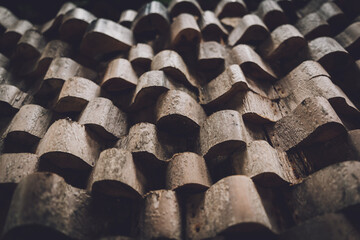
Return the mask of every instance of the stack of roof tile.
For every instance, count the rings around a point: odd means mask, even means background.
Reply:
[[[117,22],[99,18],[71,3],[65,3],[52,20],[42,25],[35,25],[14,15],[7,9],[0,7],[0,106],[1,110],[0,201],[0,239],[360,239],[360,111],[360,10],[358,1],[292,0],[266,0],[262,1],[220,0],[215,9],[204,10],[196,0],[173,0],[167,7],[156,1],[146,4],[137,11],[125,9]]]

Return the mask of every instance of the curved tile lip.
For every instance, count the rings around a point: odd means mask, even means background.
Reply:
[[[288,181],[288,180],[280,176],[275,172],[271,171],[267,171],[263,172],[250,176],[256,184],[256,182],[261,182],[261,185],[265,187],[285,186],[289,186],[298,183],[296,182]],[[271,181],[269,180],[270,178],[271,180]]]
[[[293,149],[296,149],[303,146],[307,146],[315,142],[324,142],[333,138],[341,134],[342,133],[346,132],[344,125],[336,122],[328,122],[318,127],[311,133],[299,143],[291,147],[286,147],[282,150],[287,151],[289,151]],[[329,131],[323,131],[329,128],[333,130],[329,135]]]
[[[183,41],[187,43],[192,43],[192,44],[196,43],[196,44],[200,42],[201,37],[201,33],[197,23],[194,17],[190,14],[186,13],[183,13],[177,16],[171,25],[171,29],[170,33],[171,43],[172,47],[176,49],[180,46],[182,45]]]
[[[258,16],[253,14],[248,14],[243,17],[242,20],[239,21],[238,25],[234,27],[232,31],[230,32],[227,43],[232,47],[236,46],[237,44],[252,43],[258,43],[265,40],[270,34],[268,29],[266,26]]]
[[[176,122],[178,127],[182,125],[183,124],[180,131],[185,134],[191,134],[193,133],[200,128],[200,125],[197,123],[192,119],[186,116],[179,114],[174,114],[169,114],[160,118],[156,120],[156,126],[160,129],[164,129],[177,132],[179,130],[174,130],[173,127]],[[173,122],[173,124],[170,123]]]
[[[169,90],[167,87],[163,86],[147,86],[149,87],[142,88],[139,92],[135,93],[133,98],[129,107],[130,109],[130,110],[134,111],[144,107],[148,106],[149,102],[148,104],[147,100],[145,104],[143,100],[140,100],[141,97],[145,95],[145,96],[149,94],[147,93],[154,93],[154,87],[155,89],[156,87],[155,91],[158,93],[155,95],[159,95],[164,92]]]
[[[93,167],[95,163],[91,165],[89,164],[79,157],[73,154],[64,152],[62,151],[52,151],[44,153],[43,154],[39,156],[40,162],[42,161],[46,161],[51,163],[61,168],[67,168],[83,170],[89,170]]]
[[[156,107],[156,125],[161,128],[173,133],[194,134],[200,127],[200,126],[205,119],[206,118],[206,114],[202,108],[194,98],[185,92],[176,90],[169,90],[169,91],[160,96],[157,102]]]
[[[242,0],[241,1],[230,1],[222,0],[224,1],[220,1],[214,11],[215,15],[220,19],[226,17],[231,17],[235,16],[235,17],[239,15],[242,16],[247,13],[247,10],[246,5],[244,5]],[[231,13],[229,14],[223,13],[230,10],[228,9],[233,9],[229,11],[234,11],[237,13]],[[221,3],[222,5],[222,6],[220,5]]]
[[[103,84],[102,82],[101,87],[110,92],[114,92],[124,90],[135,87],[134,84],[133,84],[129,82],[125,79],[120,77],[114,77],[107,79]]]
[[[172,1],[169,5],[168,10],[170,17],[171,18],[175,17],[182,13],[181,10],[182,8],[187,9],[187,12],[193,15],[200,16],[202,13],[203,12],[197,1],[186,0],[178,1],[174,0],[176,1]]]
[[[70,20],[77,20],[85,22],[89,24],[91,22],[97,18],[92,14],[86,10],[82,8],[79,8],[77,7],[66,12],[62,20],[62,24]],[[61,29],[61,26],[60,27]]]
[[[159,158],[156,154],[145,151],[131,151],[131,152],[135,159],[138,159],[142,161],[146,162],[150,164],[152,164],[152,163],[157,165],[164,166],[171,160],[167,158]]]
[[[287,55],[291,55],[296,52],[303,47],[307,46],[307,42],[306,41],[303,37],[298,36],[295,36],[291,37],[282,42],[281,43],[281,44],[268,55],[267,56],[268,59],[276,59],[284,57],[284,56],[285,55],[280,53],[285,50],[282,50],[288,46],[288,45],[292,45],[297,46],[297,47],[289,52],[286,53],[286,57]],[[291,44],[289,43],[292,42]],[[295,42],[296,40],[296,44]]]
[[[165,32],[169,29],[170,23],[168,15],[167,10],[164,5],[159,2],[153,1],[152,2],[145,4],[138,12],[138,13],[133,22],[131,28],[135,35],[145,31],[156,31]],[[146,22],[148,18],[150,18],[157,19],[153,22],[160,21],[163,26],[158,26],[156,27],[152,26],[153,29],[147,29],[143,30],[137,25],[142,24],[144,24],[141,22]],[[150,25],[151,23],[153,21],[150,21]],[[159,28],[163,27],[163,29]]]
[[[176,51],[172,50],[162,50],[154,56],[153,60],[151,64],[151,71],[158,70],[163,71],[166,75],[171,77],[175,81],[180,83],[191,89],[197,89],[198,85],[197,81],[193,78],[189,72],[188,68],[183,59]]]
[[[224,27],[221,23],[219,19],[215,16],[213,12],[209,11],[204,11],[198,20],[198,24],[204,37],[204,35],[214,33],[212,32],[217,32],[222,35],[224,36],[228,36],[230,34],[229,33]]]
[[[251,25],[253,26],[249,26],[243,33],[240,38],[237,39],[237,40],[232,37],[232,32],[229,34],[228,43],[231,46],[235,46],[239,44],[244,44],[253,41],[260,41],[264,38],[262,36],[261,39],[251,39],[253,38],[248,35],[253,35],[254,31],[255,32],[257,33],[262,32],[261,34],[255,34],[257,35],[268,36],[269,34],[268,30],[263,28],[263,26],[259,25]],[[235,29],[234,27],[234,29],[233,32]]]
[[[209,99],[208,101],[202,100],[206,98],[200,95],[200,104],[206,106],[204,107],[210,108],[215,107],[215,106],[225,102],[230,99],[233,96],[239,91],[246,89],[248,89],[248,85],[244,82],[239,82],[232,84],[231,88],[227,91],[221,95],[214,99]]]
[[[114,52],[122,51],[126,51],[130,49],[132,45],[134,45],[135,41],[131,30],[117,23],[106,19],[100,18],[91,22],[87,28],[81,42],[80,47],[80,51],[86,56],[97,59],[101,59],[103,57],[107,54]],[[98,43],[99,39],[106,39],[108,45],[99,45]],[[94,48],[94,45],[99,47],[101,50]]]
[[[0,97],[0,109],[2,109],[2,113],[13,113],[18,111],[23,105],[32,103],[34,98],[30,95],[22,91],[18,88],[15,86],[7,84],[2,84],[4,85],[0,85],[0,91],[3,92],[2,88],[6,90],[4,92],[9,89],[13,91],[16,91],[16,96],[13,94],[12,96],[8,96],[5,94],[1,94]],[[18,99],[15,102],[14,99]],[[11,99],[8,98],[11,97]]]
[[[16,143],[16,140],[21,139],[24,144],[24,142],[27,144],[33,144],[40,141],[41,139],[41,137],[34,135],[28,132],[18,130],[16,131],[12,131],[7,134],[6,139],[11,141],[15,141]],[[23,140],[27,139],[26,140],[26,141]]]
[[[360,117],[360,111],[353,105],[348,103],[346,99],[340,96],[339,97],[335,97],[330,99],[327,99],[337,112],[348,115],[357,116],[355,117]]]
[[[116,140],[120,138],[122,136],[116,136],[111,133],[104,127],[98,124],[92,123],[84,123],[85,126],[88,127],[95,132],[100,136],[101,136],[106,139],[111,140]]]
[[[232,225],[225,229],[220,232],[219,235],[230,235],[230,237],[232,233],[240,232],[246,235],[247,233],[250,234],[250,233],[255,235],[260,234],[258,235],[265,234],[269,234],[275,236],[276,236],[278,232],[261,223],[250,221],[244,221],[244,222]]]
[[[215,156],[226,154],[230,154],[231,152],[240,151],[246,148],[246,144],[245,142],[240,140],[231,139],[229,140],[223,141],[215,144],[208,149],[206,150],[202,150],[202,154],[205,159],[207,159],[211,158]]]
[[[96,20],[96,17],[89,12],[84,9],[80,8],[75,8],[70,10],[62,17],[62,21],[61,24],[59,28],[59,32],[61,36],[61,38],[68,40],[75,40],[80,41],[86,30],[88,26],[92,21]]]
[[[268,116],[265,114],[261,114],[254,112],[247,112],[242,115],[244,121],[247,121],[259,124],[274,123],[278,120],[280,119],[278,118],[272,118]]]
[[[103,180],[99,180],[97,181],[92,184],[91,189],[92,193],[97,194],[101,194],[113,197],[123,197],[130,198],[136,200],[140,200],[144,198],[145,197],[135,190],[129,185],[120,181],[113,179],[105,179]]]
[[[118,139],[123,136],[126,135],[128,126],[127,115],[116,106],[115,106],[111,100],[103,97],[96,97],[91,99],[84,109],[79,117],[78,122],[83,125],[87,128],[89,128],[99,136],[107,140],[114,140]]]
[[[317,142],[321,142],[329,140],[340,134],[347,131],[346,130],[344,126],[344,125],[337,122],[329,122],[318,127],[307,137],[300,143],[300,145],[302,144],[306,145],[308,141]],[[329,134],[329,131],[322,131],[327,128],[335,129],[334,130],[334,131]]]
[[[188,183],[176,186],[171,188],[169,187],[167,187],[167,189],[172,190],[178,192],[182,194],[183,193],[191,193],[196,194],[194,193],[205,192],[208,188],[209,190],[209,186],[200,183],[196,183],[195,182],[191,183]]]
[[[62,113],[69,112],[80,112],[82,109],[88,102],[87,100],[80,97],[68,96],[64,96],[66,97],[63,97],[57,101],[53,109],[57,112],[64,112]],[[76,99],[76,101],[73,100]],[[65,108],[62,107],[66,106],[65,107]]]
[[[274,82],[278,78],[274,72],[268,64],[253,50],[246,45],[240,44],[232,48],[233,58],[236,63],[240,66],[243,71],[249,78],[261,81],[265,80],[266,81]]]
[[[255,79],[260,79],[267,80],[273,82],[277,80],[277,78],[273,71],[267,71],[258,64],[255,62],[251,61],[247,61],[241,64],[240,65],[246,75],[247,72],[249,76]],[[250,69],[254,69],[255,70],[250,70]],[[259,76],[261,73],[261,77]]]
[[[317,59],[317,61],[321,64],[329,71],[337,67],[335,67],[336,64],[331,62],[336,61],[336,62],[341,63],[349,61],[351,59],[350,55],[346,52],[339,50],[338,51],[334,51],[325,55],[322,57]],[[329,63],[330,61],[330,64],[327,63]]]

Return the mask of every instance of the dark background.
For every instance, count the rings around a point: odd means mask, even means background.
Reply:
[[[74,0],[70,1],[62,0],[46,0],[48,1],[40,0],[0,0],[0,5],[7,8],[15,14],[19,18],[28,20],[34,24],[42,24],[54,17],[64,2],[73,2],[79,7],[83,8],[93,13],[98,17],[107,18],[116,21],[118,20],[122,11],[126,9],[131,9],[138,10],[139,7],[150,0]],[[213,10],[219,0],[199,0],[200,3],[203,9],[209,9]],[[158,0],[167,6],[171,0]]]

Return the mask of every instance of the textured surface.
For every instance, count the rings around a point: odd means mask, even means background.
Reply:
[[[148,1],[137,9],[122,9],[135,2],[105,0],[63,4],[48,22],[42,24],[12,13],[13,9],[0,8],[0,240],[49,239],[61,240],[200,239],[300,240],[360,239],[360,174],[360,24],[360,5],[358,0],[171,0],[167,6],[161,1]],[[38,9],[45,14],[49,9]]]

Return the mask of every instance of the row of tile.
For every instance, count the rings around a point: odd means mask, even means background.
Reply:
[[[253,128],[251,123],[245,123],[243,119],[256,119],[260,114],[254,111],[242,115],[238,111],[230,110],[217,111],[208,117],[197,102],[183,91],[171,90],[161,95],[157,104],[156,125],[144,122],[135,124],[129,128],[126,114],[120,110],[109,100],[105,98],[93,98],[86,106],[77,123],[66,119],[54,121],[52,112],[38,105],[24,105],[10,122],[2,137],[4,141],[5,152],[34,152],[44,161],[49,162],[61,168],[80,170],[88,170],[94,167],[101,150],[113,146],[130,151],[140,161],[142,166],[147,166],[150,176],[156,168],[168,163],[174,154],[186,151],[194,152],[202,156],[208,161],[221,157],[230,157],[234,152],[245,151],[250,155],[250,166],[258,161],[260,169],[253,170],[259,174],[272,172],[286,182],[295,183],[296,179],[289,179],[283,175],[290,170],[275,166],[285,166],[290,163],[284,152],[321,142],[326,142],[338,136],[346,133],[346,128],[328,100],[322,97],[310,97],[303,99],[293,111],[271,124],[265,126],[267,131]],[[271,152],[273,157],[263,159],[253,158],[257,150],[252,151],[253,147]],[[267,140],[267,136],[272,146],[268,142],[252,143],[261,140]],[[102,139],[108,139],[112,142],[107,146]],[[357,109],[344,105],[357,114]],[[263,104],[255,100],[256,106]],[[249,175],[256,176],[251,171]],[[252,106],[249,101],[247,106]],[[117,144],[113,142],[118,139]]]
[[[190,196],[185,203],[177,193],[171,190],[160,190],[151,192],[146,195],[144,202],[135,204],[140,210],[134,224],[141,227],[141,231],[136,233],[141,239],[160,238],[182,239],[184,234],[191,239],[201,239],[214,237],[220,234],[226,236],[238,233],[259,235],[270,239],[277,235],[285,239],[300,230],[306,230],[308,234],[297,234],[295,239],[305,239],[316,230],[317,236],[321,237],[329,236],[327,225],[342,220],[335,228],[341,230],[329,239],[336,239],[344,234],[356,236],[357,232],[352,225],[351,218],[346,217],[346,209],[358,210],[359,200],[359,195],[357,190],[359,163],[355,161],[348,161],[328,167],[312,175],[303,182],[288,189],[283,198],[288,198],[284,202],[292,214],[291,218],[297,225],[290,224],[290,226],[283,225],[281,218],[285,218],[284,212],[279,207],[279,202],[272,197],[273,193],[255,186],[250,178],[239,175],[230,176],[219,181],[210,187],[206,192]],[[86,192],[67,185],[62,178],[54,174],[46,173],[35,173],[27,176],[19,183],[14,193],[4,231],[5,236],[19,237],[23,234],[39,237],[51,233],[53,237],[60,233],[72,238],[94,238],[98,237],[115,224],[116,220],[108,216],[104,217],[106,210],[101,204],[111,204],[111,200],[90,198]],[[33,229],[27,229],[28,225],[38,226],[48,231],[37,232]],[[102,213],[95,211],[96,207],[103,209]],[[182,223],[182,213],[186,219],[186,223]],[[112,208],[113,216],[116,216],[116,209]],[[97,175],[93,175],[93,180],[97,179]],[[131,171],[131,166],[124,163]],[[311,198],[311,203],[306,201]],[[183,226],[186,231],[182,232]],[[103,223],[99,224],[101,218]],[[312,225],[316,223],[316,228]],[[26,157],[30,160],[31,156]]]

